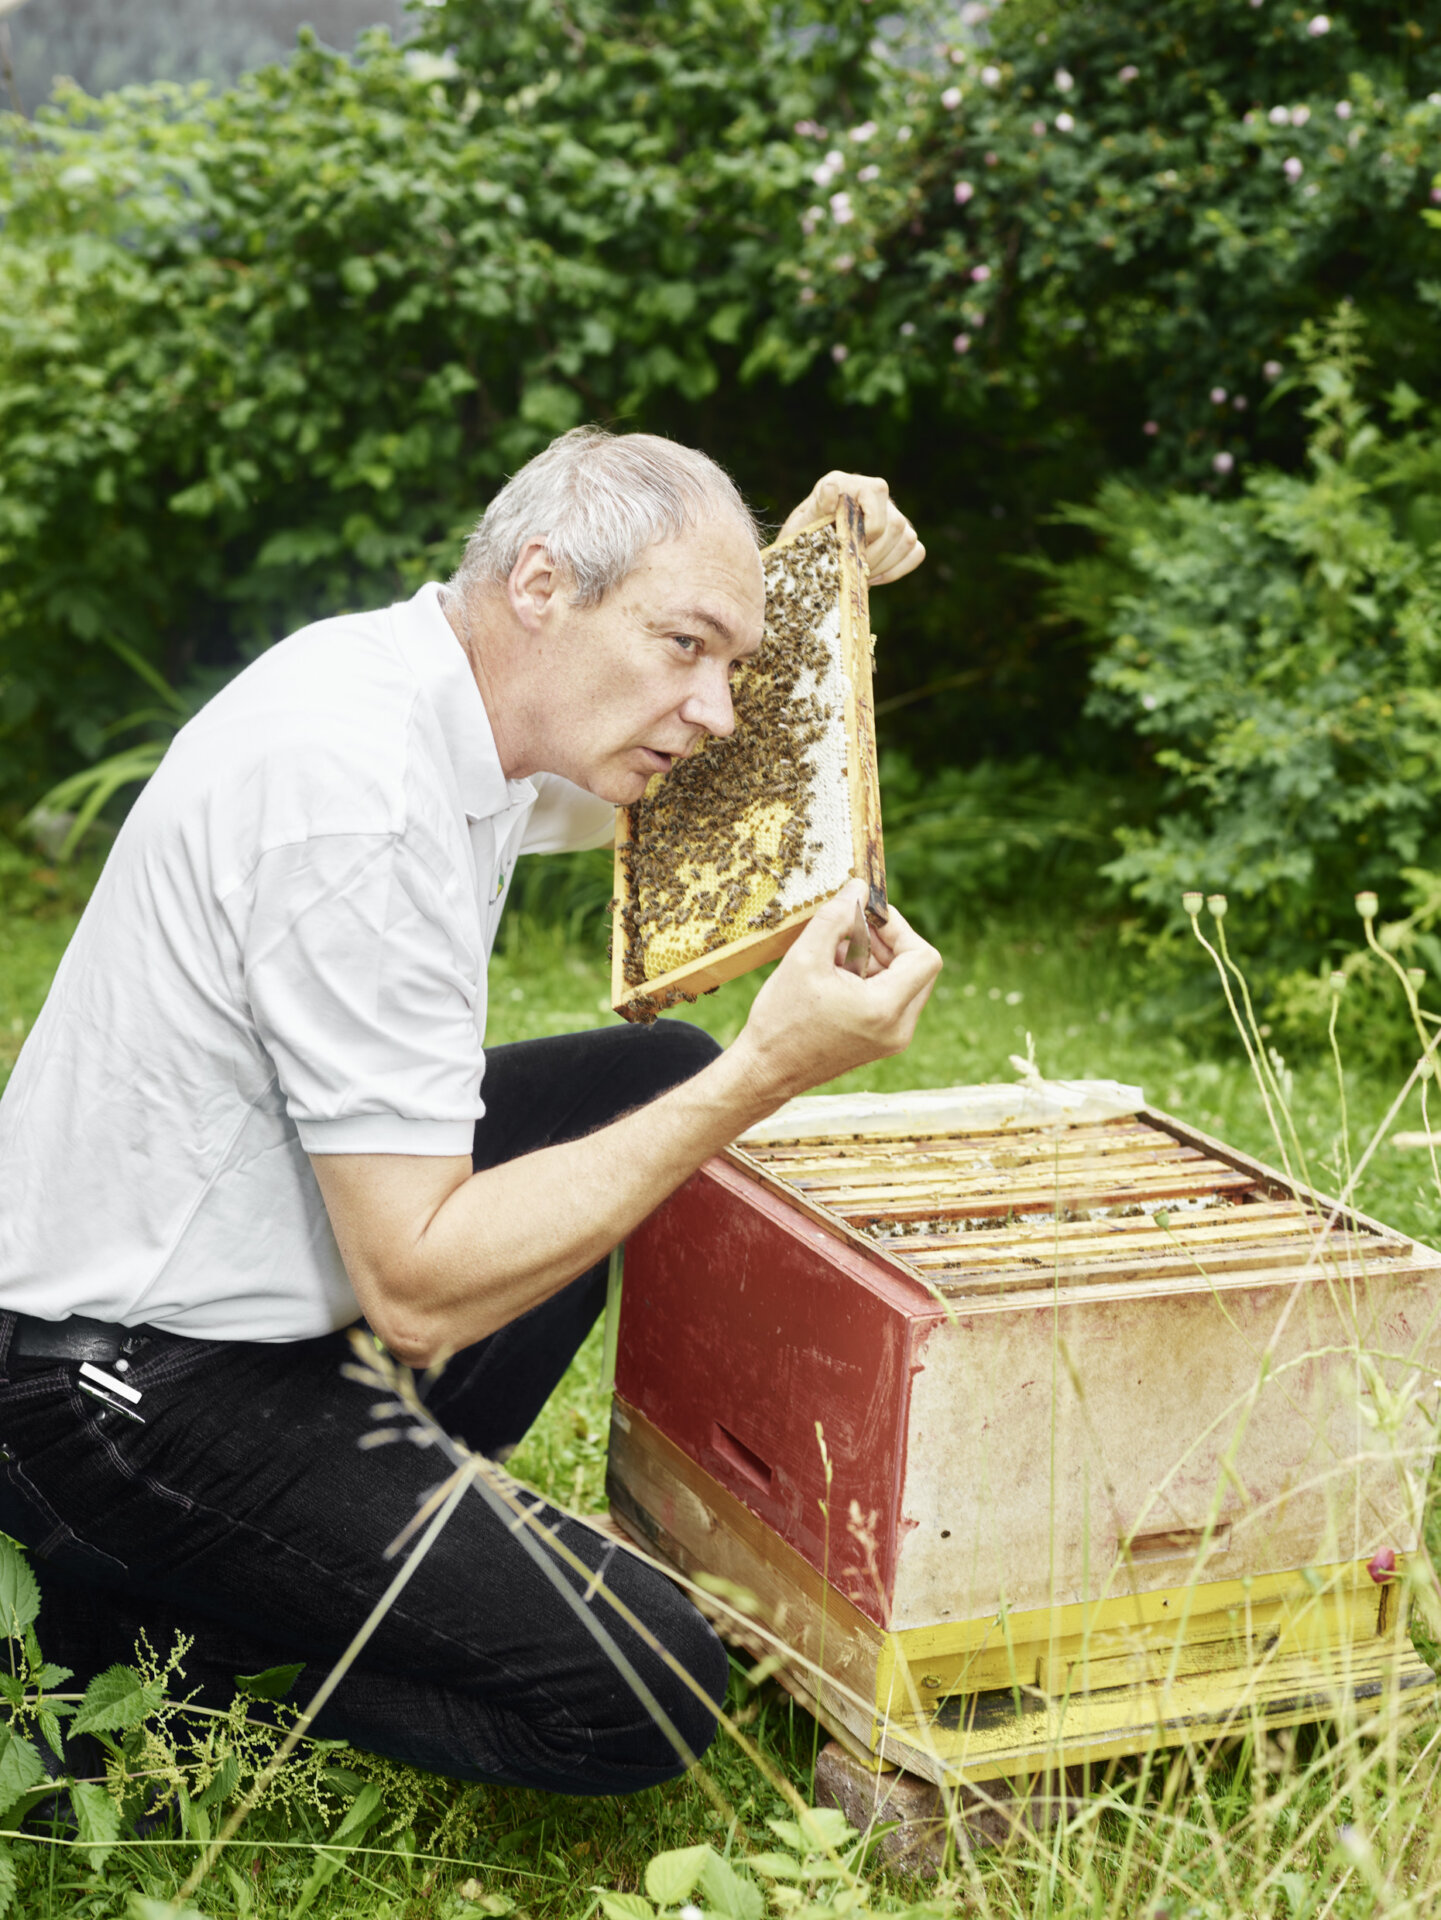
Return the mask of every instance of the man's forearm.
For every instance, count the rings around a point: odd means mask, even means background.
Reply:
[[[580,1140],[539,1150],[478,1173],[467,1173],[464,1161],[433,1162],[434,1185],[408,1213],[398,1196],[415,1192],[415,1161],[399,1156],[317,1156],[314,1162],[352,1280],[369,1322],[400,1358],[419,1366],[476,1342],[555,1292],[597,1262],[707,1159],[778,1104],[750,1067],[744,1049],[736,1046],[668,1093]]]

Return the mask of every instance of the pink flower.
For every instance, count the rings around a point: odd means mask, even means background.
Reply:
[[[836,343],[831,347],[830,351],[833,362],[839,366],[844,363],[849,356],[849,347],[842,343]]]
[[[811,208],[802,218],[800,223],[803,234],[807,236],[813,235],[820,220],[823,216],[821,208]]]
[[[1330,18],[1324,14],[1317,14],[1307,24],[1307,33],[1314,37],[1321,37],[1328,33],[1331,27]]]
[[[829,166],[835,171],[843,171],[845,164],[845,157],[842,151],[838,149],[832,149],[825,155],[825,164]]]
[[[998,85],[1002,77],[1001,70],[993,64],[988,64],[980,69],[979,77],[985,86],[992,87]]]
[[[960,106],[963,98],[962,89],[952,86],[944,90],[940,97],[941,105],[948,110],[953,110]]]
[[[1057,113],[1054,124],[1057,130],[1063,133],[1068,133],[1074,129],[1075,123],[1073,116],[1067,112]]]
[[[813,170],[811,176],[814,183],[823,188],[827,187],[835,176],[833,168],[823,162]]]
[[[1294,183],[1300,180],[1304,172],[1304,166],[1301,160],[1295,156],[1290,156],[1283,162],[1283,170],[1288,180]]]
[[[1031,123],[1031,131],[1034,136],[1039,137],[1044,136],[1047,130],[1047,126],[1045,121],[1041,119],[1037,119]]]
[[[907,321],[900,324],[899,332],[903,338],[911,338],[916,332],[915,322]]]
[[[1282,106],[1276,106],[1269,110],[1267,117],[1270,123],[1277,126],[1290,124],[1290,110]]]
[[[1274,382],[1281,374],[1283,370],[1282,363],[1271,358],[1263,364],[1262,372],[1268,382]]]
[[[1139,68],[1132,64],[1127,64],[1120,69],[1118,76],[1120,83],[1128,84],[1139,77]]]
[[[1336,103],[1335,108],[1336,117],[1344,121],[1351,117],[1353,110],[1352,104],[1347,98]]]
[[[880,169],[878,165],[871,164],[859,170],[857,177],[860,182],[867,183],[872,182],[880,177]]]
[[[998,163],[999,157],[997,153],[993,151],[988,151],[983,155],[984,163],[987,167],[995,167]]]
[[[841,254],[836,257],[833,263],[835,271],[842,274],[850,271],[854,265],[854,257],[848,254]]]
[[[813,286],[803,286],[799,293],[799,299],[802,304],[813,304],[817,298],[816,291]]]
[[[1065,68],[1058,68],[1053,76],[1056,89],[1064,93],[1071,91],[1075,84],[1074,77]]]
[[[991,276],[991,268],[983,263],[977,265],[970,270],[970,279],[976,283],[983,283],[989,280]]]
[[[975,189],[973,183],[968,180],[959,180],[955,183],[954,192],[955,202],[959,205],[966,205],[974,195]]]
[[[850,131],[849,137],[852,142],[863,143],[873,137],[877,130],[877,123],[869,120],[862,123]]]
[[[954,352],[959,355],[964,355],[969,351],[972,343],[970,334],[964,333],[958,333],[954,338],[952,343]]]
[[[1212,462],[1213,470],[1219,475],[1223,476],[1229,474],[1234,468],[1234,457],[1229,451],[1221,451],[1214,456]]]
[[[1397,1557],[1394,1549],[1386,1548],[1375,1553],[1367,1564],[1367,1572],[1375,1584],[1384,1584],[1392,1580],[1396,1575]]]
[[[1290,117],[1291,124],[1298,127],[1303,126],[1308,123],[1310,116],[1310,108],[1303,104],[1295,107],[1291,110]]]
[[[848,223],[854,216],[849,194],[844,190],[831,196],[828,204],[833,222],[842,225]]]
[[[1430,198],[1433,203],[1441,203],[1441,186],[1433,186],[1430,190]]]
[[[1237,394],[1234,398],[1232,404],[1234,409],[1239,412],[1244,411],[1248,408],[1249,403],[1246,396]]]
[[[1159,432],[1159,424],[1153,420],[1148,420],[1143,423],[1142,430],[1143,434],[1150,436],[1156,436]]]
[[[794,126],[794,131],[796,135],[804,137],[825,138],[825,129],[818,125],[813,119],[803,119],[796,122]]]
[[[1227,391],[1224,387],[1217,385],[1210,390],[1210,399],[1213,405],[1223,405],[1228,397]]]

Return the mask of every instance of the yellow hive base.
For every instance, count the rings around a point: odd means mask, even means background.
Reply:
[[[1377,1588],[1360,1562],[1221,1581],[1201,1581],[1137,1595],[1114,1592],[1097,1601],[887,1632],[826,1583],[808,1562],[632,1408],[616,1401],[608,1483],[615,1518],[650,1553],[689,1576],[713,1576],[754,1596],[751,1620],[720,1619],[721,1631],[760,1658],[783,1644],[795,1653],[777,1677],[845,1745],[934,1780],[986,1781],[1241,1734],[1257,1722],[1280,1728],[1354,1711],[1393,1693],[1428,1699],[1437,1682],[1409,1643],[1399,1583]]]

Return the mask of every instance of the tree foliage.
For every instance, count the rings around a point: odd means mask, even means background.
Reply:
[[[463,533],[501,477],[562,427],[595,418],[671,432],[714,450],[767,510],[783,512],[825,464],[857,464],[889,474],[932,549],[926,573],[878,605],[882,729],[921,764],[1027,752],[1145,761],[1082,715],[1089,661],[1075,623],[1050,622],[1019,559],[1066,555],[1084,536],[1052,525],[1056,507],[1117,474],[1230,499],[1250,461],[1298,465],[1304,425],[1270,377],[1297,325],[1350,291],[1367,320],[1377,379],[1431,394],[1437,239],[1421,220],[1441,116],[1437,43],[1366,0],[1322,31],[1290,9],[1165,0],[1143,11],[1115,0],[1029,0],[877,15],[860,0],[681,0],[666,9],[577,0],[447,0],[426,10],[420,52],[372,37],[350,62],[311,42],[225,93],[157,86],[92,100],[70,89],[33,124],[7,121],[0,166],[0,779],[14,799],[108,751],[136,712],[137,679],[114,642],[199,697],[220,673],[314,614],[390,598],[452,561]]]

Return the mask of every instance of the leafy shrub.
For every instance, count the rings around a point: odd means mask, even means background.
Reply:
[[[1377,426],[1357,389],[1363,363],[1355,314],[1344,306],[1324,333],[1308,327],[1296,340],[1311,429],[1306,472],[1292,476],[1264,467],[1248,476],[1238,497],[1150,493],[1116,480],[1104,486],[1095,507],[1069,511],[1099,542],[1099,558],[1052,571],[1054,600],[1103,646],[1094,668],[1093,715],[1141,736],[1167,779],[1157,823],[1121,830],[1123,852],[1103,870],[1150,906],[1175,912],[1185,887],[1266,900],[1274,925],[1293,934],[1354,928],[1351,895],[1361,886],[1395,894],[1402,868],[1436,863],[1441,814],[1441,548],[1441,437],[1412,390],[1399,384],[1389,396],[1390,432]]]
[[[1160,482],[1208,475],[1216,453],[1297,457],[1294,415],[1258,405],[1295,324],[1353,287],[1387,379],[1428,380],[1435,242],[1419,219],[1440,112],[1441,52],[1366,0],[1320,35],[1284,9],[1216,9],[1209,0],[973,5],[944,27],[918,6],[880,17],[859,0],[684,0],[672,7],[449,0],[425,12],[424,50],[403,55],[378,35],[349,63],[306,41],[287,67],[264,69],[225,94],[158,86],[94,101],[67,89],[37,122],[4,121],[0,169],[0,783],[18,800],[109,750],[104,730],[134,707],[130,672],[101,640],[119,640],[179,685],[222,671],[312,615],[390,598],[445,566],[496,481],[560,428],[594,416],[676,432],[720,453],[765,507],[784,511],[822,465],[862,462],[890,473],[933,549],[928,572],[878,608],[883,700],[927,688],[887,720],[892,738],[927,763],[1073,748],[1086,662],[1035,617],[1034,585],[1007,557],[1037,551],[1054,504],[1142,462]]]

